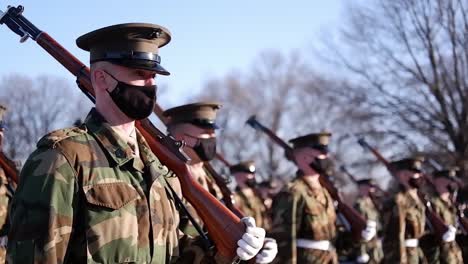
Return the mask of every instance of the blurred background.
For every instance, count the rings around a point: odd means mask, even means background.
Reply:
[[[251,114],[286,140],[307,134],[326,130],[333,133],[331,148],[337,167],[344,165],[358,178],[374,177],[383,188],[391,184],[391,177],[369,152],[362,149],[355,141],[363,136],[389,159],[398,159],[421,152],[445,166],[458,165],[466,176],[468,149],[468,26],[466,1],[382,0],[275,1],[155,1],[68,1],[0,0],[0,10],[5,11],[8,5],[24,5],[24,16],[42,30],[48,33],[79,59],[88,65],[88,54],[76,47],[75,41],[78,36],[101,27],[125,22],[144,22],[162,25],[172,31],[172,42],[160,50],[163,66],[171,72],[170,76],[158,76],[158,102],[164,109],[201,100],[219,101],[223,106],[219,113],[218,150],[232,163],[248,159],[256,160],[260,176],[266,180],[288,181],[295,175],[294,166],[284,158],[284,152],[264,135],[244,124]],[[72,126],[77,119],[84,119],[92,105],[76,87],[74,77],[32,40],[19,44],[19,38],[5,26],[0,26],[0,103],[8,106],[5,152],[12,159],[25,160],[41,136],[54,129]],[[349,179],[338,170],[335,177],[337,184],[352,192],[355,188]],[[165,131],[161,123],[153,115],[152,120]],[[221,164],[214,162],[218,169],[226,171]]]

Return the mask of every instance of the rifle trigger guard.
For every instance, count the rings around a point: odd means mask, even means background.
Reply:
[[[21,28],[20,30],[24,32],[24,34],[20,39],[20,43],[23,43],[29,39],[29,35]]]

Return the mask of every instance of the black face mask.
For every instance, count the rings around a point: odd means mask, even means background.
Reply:
[[[131,118],[135,120],[140,120],[148,117],[152,112],[155,105],[156,99],[156,85],[144,86],[138,86],[132,85],[122,82],[118,80],[113,76],[107,72],[107,74],[117,81],[117,84],[113,91],[109,92],[110,95],[113,101],[124,114]]]
[[[458,185],[456,183],[453,182],[449,183],[446,187],[447,190],[450,194],[454,194],[458,192]]]
[[[245,182],[246,185],[251,188],[256,188],[257,186],[255,179],[247,179]]]
[[[309,164],[309,166],[317,172],[317,173],[325,175],[329,175],[333,174],[333,162],[329,159],[328,158],[324,159],[320,159],[316,158],[314,161]]]
[[[414,188],[418,188],[418,189],[422,187],[422,185],[423,187],[425,182],[424,179],[421,177],[417,178],[410,178],[408,182],[410,186]]]
[[[201,160],[205,161],[209,161],[213,159],[215,157],[216,153],[216,138],[212,137],[214,138],[208,138],[200,139],[199,138],[197,143],[193,148],[193,150],[197,153]]]

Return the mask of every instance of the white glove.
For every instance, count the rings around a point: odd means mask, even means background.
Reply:
[[[359,263],[366,263],[370,260],[370,256],[369,255],[365,253],[366,254],[360,255],[356,258],[356,262]]]
[[[456,228],[454,226],[450,225],[449,224],[448,229],[443,235],[442,238],[444,242],[451,242],[455,240],[456,236]]]
[[[6,248],[8,243],[8,238],[7,236],[3,236],[1,237],[0,238],[0,247]]]
[[[246,231],[243,235],[241,239],[237,243],[238,247],[236,252],[238,257],[242,260],[248,260],[253,258],[262,248],[264,241],[266,231],[262,228],[256,227],[255,219],[251,217],[245,217],[240,220],[247,226]]]
[[[267,264],[272,262],[276,256],[278,252],[278,247],[275,239],[269,238],[265,238],[265,242],[260,252],[256,257],[256,263],[261,264]]]
[[[361,236],[363,240],[367,242],[371,240],[376,234],[377,232],[376,227],[377,225],[375,221],[368,220],[367,223],[366,228],[361,232]]]

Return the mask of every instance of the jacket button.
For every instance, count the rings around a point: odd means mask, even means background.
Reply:
[[[115,154],[118,158],[122,158],[126,155],[125,154],[123,150],[119,148],[119,150],[118,148],[115,152]]]

